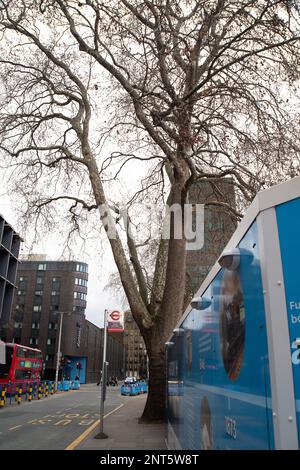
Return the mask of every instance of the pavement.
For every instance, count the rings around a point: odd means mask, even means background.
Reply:
[[[76,447],[77,450],[167,450],[165,441],[166,435],[166,429],[165,424],[149,424],[139,423],[138,420],[142,414],[146,401],[147,395],[131,396],[122,397],[122,406],[105,418],[104,423],[104,431],[108,438],[99,440],[94,438],[98,430],[93,431],[87,438]]]
[[[165,428],[163,424],[139,424],[138,419],[141,415],[146,401],[146,395],[141,395],[130,397],[120,395],[120,387],[108,387],[105,409],[104,431],[109,437],[104,440],[93,439],[99,429],[100,388],[94,384],[82,385],[80,391],[61,392],[43,399],[30,402],[23,402],[19,405],[7,403],[4,408],[0,408],[0,450],[104,450],[117,449],[124,450],[145,449],[149,450],[166,449],[165,440]]]

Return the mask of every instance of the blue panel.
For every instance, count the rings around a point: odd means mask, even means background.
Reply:
[[[64,366],[64,375],[67,380],[75,380],[76,376],[79,375],[79,380],[81,384],[86,383],[86,376],[87,358],[82,356],[64,356],[68,359],[68,363]],[[79,370],[77,367],[77,363],[81,363],[81,367]]]
[[[181,326],[185,332],[172,338],[174,345],[168,347],[168,417],[182,449],[267,449],[274,448],[268,355],[263,293],[260,266],[256,223],[254,223],[238,246],[242,252],[240,267],[235,271],[221,270],[202,296],[211,301],[211,305],[202,311],[192,310]]]
[[[300,199],[297,199],[281,205],[276,208],[277,221],[284,277],[285,289],[289,327],[290,336],[291,358],[292,362],[297,415],[298,439],[300,435],[300,353],[295,342],[296,338],[300,338]]]

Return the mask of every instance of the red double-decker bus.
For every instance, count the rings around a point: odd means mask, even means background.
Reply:
[[[5,364],[0,364],[0,384],[12,384],[10,385],[19,384],[25,386],[30,383],[32,384],[40,381],[42,368],[42,353],[40,350],[31,348],[13,343],[8,343],[5,345],[6,359]]]

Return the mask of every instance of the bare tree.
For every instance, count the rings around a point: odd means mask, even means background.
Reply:
[[[145,164],[146,172],[137,194],[148,191],[166,198],[168,204],[184,207],[191,184],[203,178],[215,182],[227,175],[232,177],[240,199],[246,206],[261,188],[299,173],[299,132],[298,99],[300,22],[297,2],[283,0],[146,0],[142,2],[127,0],[86,0],[81,2],[70,0],[0,0],[2,42],[3,46],[0,59],[4,97],[1,104],[0,123],[1,148],[9,164],[15,166],[14,178],[27,202],[27,215],[46,222],[58,204],[66,204],[76,229],[82,219],[98,210],[107,234],[111,226],[116,227],[116,236],[108,238],[130,308],[144,338],[149,356],[150,385],[143,419],[160,419],[164,413],[165,375],[164,344],[182,313],[185,287],[186,240],[174,238],[174,218],[171,218],[171,235],[169,240],[162,238],[158,246],[150,286],[143,267],[141,249],[129,235],[126,239],[128,249],[124,249],[124,236],[119,234],[119,207],[108,203],[104,188],[116,181],[123,169],[132,162]],[[107,155],[107,142],[119,148]],[[111,116],[104,123],[103,114]]]

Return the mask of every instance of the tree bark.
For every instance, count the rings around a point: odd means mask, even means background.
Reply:
[[[161,337],[154,333],[151,338],[150,341],[147,339],[148,335],[145,339],[149,361],[149,373],[148,394],[146,404],[140,419],[141,422],[163,421],[165,417],[166,383],[165,345]]]

